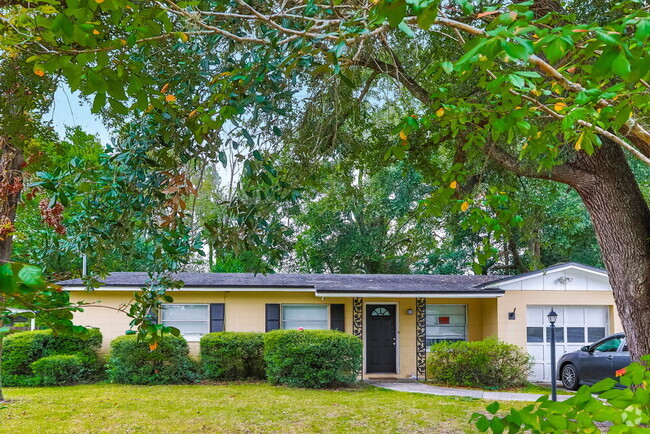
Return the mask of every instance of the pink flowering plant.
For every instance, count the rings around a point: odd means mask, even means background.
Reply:
[[[624,388],[617,388],[618,382],[609,377],[591,386],[582,386],[575,395],[563,402],[555,402],[550,400],[549,396],[543,396],[534,403],[519,410],[511,408],[508,414],[497,415],[501,409],[499,402],[494,402],[485,408],[491,416],[478,413],[474,413],[471,418],[480,432],[490,431],[499,434],[504,432],[513,433],[521,432],[544,433],[556,432],[571,433],[600,433],[603,428],[612,434],[621,433],[650,433],[650,354],[642,357],[641,363],[634,363],[626,368],[617,371],[618,381]]]

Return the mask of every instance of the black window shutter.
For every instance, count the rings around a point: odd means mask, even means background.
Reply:
[[[270,331],[280,329],[280,304],[266,304],[266,332]]]
[[[332,330],[345,331],[344,310],[345,304],[330,304],[330,325]]]
[[[210,303],[210,332],[220,332],[224,331],[224,323],[225,303]]]

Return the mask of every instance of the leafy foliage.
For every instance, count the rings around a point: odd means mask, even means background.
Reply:
[[[4,347],[2,361],[3,384],[7,386],[26,386],[49,385],[43,381],[70,382],[89,382],[101,378],[103,371],[103,366],[98,357],[97,353],[102,343],[102,335],[97,329],[91,329],[81,337],[56,334],[51,330],[42,330],[13,333],[4,339]],[[36,365],[38,369],[43,368],[38,373],[32,369],[35,363],[44,358],[50,358],[56,356],[74,356],[74,361],[67,359],[61,361],[60,372],[55,374],[59,360],[54,358],[51,362],[45,362]],[[81,369],[66,371],[71,365],[80,363]],[[46,380],[42,373],[55,376]],[[69,372],[71,377],[65,378],[64,372]]]
[[[44,357],[32,363],[31,367],[35,377],[35,383],[40,385],[49,386],[57,386],[83,383],[86,379],[84,364],[79,356],[75,355],[55,355]]]
[[[188,343],[183,338],[169,335],[164,335],[163,339],[151,345],[133,336],[122,336],[115,339],[111,342],[108,364],[108,378],[110,382],[125,384],[141,384],[145,385],[162,384],[177,384],[197,382],[200,378],[197,363],[190,359]]]
[[[495,402],[486,407],[492,417],[476,413],[471,417],[479,431],[484,432],[489,430],[495,433],[510,432],[531,432],[535,433],[552,432],[576,433],[581,432],[601,432],[602,425],[596,423],[608,422],[613,425],[608,427],[609,433],[641,433],[648,432],[647,425],[650,421],[650,394],[648,390],[650,383],[650,371],[648,367],[650,356],[644,356],[641,363],[634,363],[625,369],[619,381],[625,388],[621,390],[616,388],[617,382],[609,377],[591,386],[582,386],[574,396],[563,402],[553,402],[546,396],[541,397],[537,402],[520,410],[511,409],[509,414],[501,417],[495,415],[500,409],[500,404]]]
[[[282,384],[294,387],[317,388],[344,386],[354,383],[362,369],[362,341],[355,336],[338,331],[324,330],[276,330],[264,334],[264,358],[266,365],[267,378],[271,384]]]
[[[481,341],[455,342],[441,342],[433,345],[427,359],[427,378],[439,382],[453,386],[462,386],[500,389],[524,386],[528,383],[528,375],[532,366],[532,357],[518,346],[499,341],[495,338],[489,338]]]
[[[205,375],[208,379],[223,380],[265,379],[264,362],[264,342],[262,333],[240,332],[221,332],[207,334],[200,339],[200,356],[201,366]]]

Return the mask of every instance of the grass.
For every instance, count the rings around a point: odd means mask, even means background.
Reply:
[[[468,421],[472,413],[484,411],[487,401],[463,398],[434,396],[390,391],[368,386],[339,390],[306,390],[271,386],[265,383],[230,384],[224,385],[148,386],[132,386],[105,384],[49,388],[4,388],[7,408],[0,411],[0,432],[30,432],[42,434],[54,432],[83,433],[145,432],[150,433],[193,432],[230,432],[235,431],[258,432],[393,432],[397,431],[445,433],[476,432]],[[502,408],[523,407],[521,403],[506,404]]]
[[[551,395],[551,388],[530,383],[526,386],[522,387],[503,389],[484,389],[472,387],[460,386],[449,386],[449,385],[431,381],[427,381],[423,383],[435,386],[444,387],[448,387],[472,390],[494,391],[503,392],[529,393],[532,394],[544,394]],[[557,391],[557,395],[569,395],[574,394],[574,392],[568,391],[559,387],[558,386]]]

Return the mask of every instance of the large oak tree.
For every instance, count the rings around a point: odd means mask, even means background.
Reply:
[[[497,233],[502,226],[485,212],[486,205],[499,211],[503,219],[513,218],[498,187],[476,191],[483,170],[492,166],[525,177],[548,179],[576,189],[590,213],[634,359],[650,352],[650,212],[627,160],[633,158],[650,165],[650,135],[643,122],[648,113],[650,61],[649,49],[650,19],[648,8],[633,0],[610,10],[602,23],[585,17],[589,14],[578,7],[572,16],[553,1],[520,2],[503,6],[459,0],[453,3],[430,0],[380,0],[376,2],[329,2],[183,1],[69,0],[25,3],[12,9],[11,20],[3,20],[4,51],[25,53],[37,76],[60,76],[82,93],[92,96],[94,109],[99,112],[107,103],[113,111],[149,117],[160,124],[159,138],[185,160],[199,154],[221,159],[219,140],[209,141],[225,122],[249,122],[271,113],[287,112],[276,105],[278,95],[288,91],[297,94],[293,112],[302,107],[300,90],[314,84],[304,74],[328,81],[332,74],[345,79],[356,71],[366,71],[367,80],[360,93],[365,94],[379,76],[397,83],[405,113],[384,153],[390,159],[418,153],[417,136],[426,136],[433,145],[444,145],[454,156],[428,206],[434,207],[450,199],[456,210],[481,218]],[[252,137],[271,131],[269,123],[259,124],[242,134],[256,146]],[[248,173],[267,176],[273,169],[248,162]],[[177,54],[161,61],[159,54],[170,48]],[[202,58],[189,64],[182,51],[191,59]],[[171,83],[161,87],[161,78]]]

